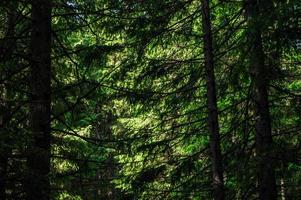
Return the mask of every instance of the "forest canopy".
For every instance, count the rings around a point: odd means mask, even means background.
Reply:
[[[301,0],[294,0],[0,0],[0,200],[66,200],[162,200],[233,200],[298,200],[301,196]]]

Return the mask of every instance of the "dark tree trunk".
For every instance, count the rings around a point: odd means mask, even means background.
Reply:
[[[8,110],[6,106],[7,105],[0,105],[0,108],[3,109],[4,114],[1,116],[0,117],[0,140],[1,138],[0,145],[0,199],[6,199],[6,186],[8,163],[11,150],[10,149],[8,141],[7,143],[8,137],[6,130],[6,126],[8,115],[7,116]]]
[[[10,110],[6,102],[7,100],[7,93],[6,89],[5,84],[1,84],[3,85],[0,85],[1,99],[3,102],[0,101],[0,108],[1,112],[0,119],[0,199],[6,200],[6,191],[8,172],[8,165],[9,159],[11,155],[11,148],[9,140],[10,135],[7,130],[10,112]]]
[[[214,58],[212,40],[212,35],[210,13],[209,0],[202,0],[202,19],[204,39],[204,46],[205,68],[207,95],[208,119],[208,123],[210,135],[210,147],[212,160],[213,182],[213,196],[215,200],[221,200],[225,199],[224,185],[223,178],[223,174],[222,157],[220,145],[220,138],[218,116],[217,103],[215,82],[214,67]]]
[[[249,0],[247,6],[248,17],[249,27],[249,41],[251,45],[250,52],[250,60],[252,77],[252,81],[254,85],[254,91],[256,114],[257,119],[255,124],[256,138],[256,151],[258,158],[257,168],[258,172],[259,194],[259,198],[262,200],[276,200],[277,198],[276,182],[275,177],[275,170],[271,159],[272,155],[272,145],[271,122],[269,109],[268,90],[268,72],[267,67],[265,64],[265,55],[263,50],[261,32],[260,13],[259,9],[260,3],[256,0]]]
[[[1,164],[0,169],[0,199],[6,199],[6,187],[7,171],[8,157],[6,153],[4,152],[2,153],[1,151],[0,160]]]
[[[49,175],[50,169],[50,100],[50,93],[51,61],[50,57],[51,53],[51,0],[32,0],[32,21],[31,44],[30,48],[32,61],[31,66],[30,89],[31,87],[30,119],[32,135],[32,142],[28,148],[27,157],[28,173],[25,182],[25,187],[27,199],[36,200],[48,200],[50,193]]]
[[[8,131],[7,127],[9,127],[8,122],[9,124],[10,112],[10,107],[7,103],[8,99],[8,89],[6,85],[6,81],[3,81],[0,85],[0,199],[7,199],[6,191],[7,187],[8,169],[8,165],[11,154],[12,149],[11,148],[10,139],[11,135]],[[8,11],[7,30],[3,41],[0,45],[1,52],[0,59],[1,64],[7,65],[7,61],[11,59],[16,43],[15,39],[11,39],[15,36],[16,11],[15,13],[16,7],[13,3],[8,3]],[[1,71],[1,76],[2,80],[6,80],[8,78],[5,70]]]

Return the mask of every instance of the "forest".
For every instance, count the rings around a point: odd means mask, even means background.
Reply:
[[[0,200],[211,200],[301,200],[301,0],[0,0]]]

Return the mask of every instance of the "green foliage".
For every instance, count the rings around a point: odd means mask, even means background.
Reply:
[[[202,1],[190,0],[145,0],[141,1],[119,0],[54,0],[52,10],[51,129],[51,163],[50,184],[53,199],[187,199],[212,199],[212,163],[210,151],[210,135],[208,128],[206,81],[204,66],[204,48],[201,6]],[[217,99],[223,159],[226,199],[258,199],[256,141],[255,133],[256,107],[253,78],[254,73],[250,68],[250,47],[249,34],[255,32],[247,21],[246,6],[240,1],[222,1],[212,0],[210,11],[213,35],[214,63],[217,93]],[[300,49],[297,44],[300,39],[300,0],[283,1],[263,1],[252,26],[260,28],[267,72],[268,88],[273,144],[273,155],[270,159],[276,170],[277,185],[284,188],[287,194],[286,199],[299,199],[301,178],[300,155],[301,90]],[[23,179],[26,171],[27,149],[33,144],[30,127],[29,109],[30,97],[30,49],[31,22],[30,17],[31,7],[28,1],[0,1],[0,166],[0,173],[7,176],[6,192],[9,199],[24,199]],[[7,164],[7,172],[3,172],[3,163]],[[278,189],[279,196],[284,194]]]

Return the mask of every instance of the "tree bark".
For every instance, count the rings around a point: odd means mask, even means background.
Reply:
[[[7,187],[8,167],[9,159],[11,155],[10,136],[7,129],[9,119],[10,111],[9,107],[6,102],[7,100],[7,90],[5,84],[1,84],[0,87],[1,96],[0,107],[1,111],[0,120],[0,199],[6,200],[5,199],[7,198],[6,191]]]
[[[224,185],[223,176],[223,172],[222,157],[220,143],[220,137],[218,117],[217,103],[215,82],[214,65],[214,57],[212,41],[212,34],[210,14],[209,0],[202,0],[202,18],[204,47],[205,67],[206,82],[207,96],[208,118],[208,124],[210,136],[210,145],[212,165],[213,178],[212,182],[213,186],[213,196],[215,200],[221,200],[225,199]]]
[[[7,106],[4,102],[3,105],[0,105],[0,108],[3,109],[4,114],[0,116],[0,140],[1,138],[0,145],[0,199],[6,199],[6,189],[7,175],[8,163],[10,155],[11,150],[9,146],[7,130],[6,131],[6,126],[8,117],[8,113],[9,111]],[[3,96],[3,98],[5,102],[5,91]],[[2,92],[2,87],[1,90]]]
[[[30,146],[27,153],[27,161],[28,171],[25,183],[25,188],[27,199],[36,200],[48,200],[50,193],[49,175],[50,169],[50,138],[51,140],[50,131],[50,97],[51,61],[50,57],[51,53],[51,0],[31,0],[32,12],[32,26],[30,50],[31,54],[31,69],[30,86],[31,92],[30,115],[30,119],[32,135]]]
[[[5,81],[0,84],[0,199],[7,199],[7,195],[6,192],[7,188],[8,168],[9,160],[11,156],[12,149],[10,143],[11,135],[8,131],[10,114],[10,107],[7,103],[8,99],[8,89]],[[5,36],[0,45],[1,52],[0,59],[1,64],[4,64],[5,68],[12,55],[13,51],[16,44],[16,40],[11,38],[13,38],[15,34],[16,18],[17,17],[16,10],[16,5],[13,3],[8,3],[7,6],[8,10],[7,15],[8,15],[7,24],[7,28]],[[2,80],[7,80],[7,74],[4,69],[1,73]]]
[[[275,175],[275,171],[272,159],[272,143],[271,122],[269,109],[268,90],[268,72],[267,67],[265,64],[265,55],[262,44],[262,33],[260,20],[260,12],[259,8],[261,1],[253,0],[247,0],[247,9],[249,28],[249,41],[251,45],[250,52],[250,61],[252,77],[252,81],[254,86],[254,90],[256,117],[255,129],[256,135],[256,153],[258,157],[257,170],[258,170],[259,198],[262,200],[277,200],[277,193]]]

